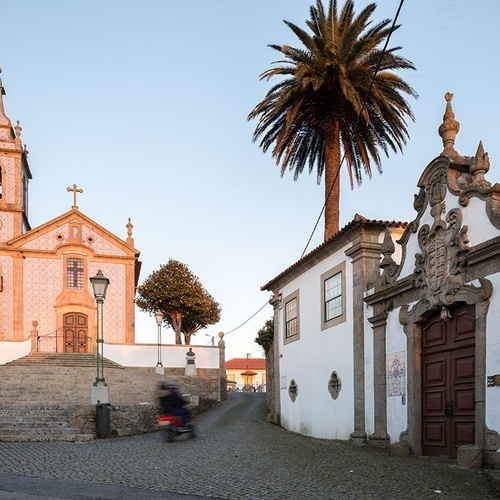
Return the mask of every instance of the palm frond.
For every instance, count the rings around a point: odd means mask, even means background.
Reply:
[[[344,157],[352,188],[355,182],[361,184],[363,175],[372,176],[372,164],[382,173],[380,153],[401,152],[409,136],[407,121],[415,119],[406,97],[418,98],[413,88],[395,73],[401,70],[415,70],[412,62],[399,55],[400,47],[383,49],[394,28],[388,18],[374,23],[372,17],[377,5],[372,2],[356,14],[353,0],[346,0],[340,10],[337,0],[330,0],[326,10],[322,0],[317,0],[310,8],[305,30],[289,21],[284,21],[300,42],[300,47],[269,45],[273,49],[278,51],[285,57],[259,76],[263,80],[279,79],[267,93],[265,97],[248,115],[248,119],[259,119],[252,138],[265,152],[270,148],[283,176],[287,170],[293,171],[295,181],[306,168],[311,173],[316,170],[318,184],[322,179],[327,164],[338,171],[340,164],[334,166],[324,151],[334,151],[336,158]],[[330,132],[338,129],[337,135]]]

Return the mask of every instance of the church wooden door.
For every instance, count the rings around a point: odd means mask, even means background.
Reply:
[[[451,310],[452,317],[443,322],[439,312],[429,317],[422,327],[422,451],[423,455],[457,457],[457,447],[467,444],[474,444],[475,434],[475,309],[473,305],[463,305]]]
[[[88,334],[88,320],[86,315],[79,313],[69,313],[64,315],[63,321],[64,327],[64,351],[74,353],[76,352],[81,353],[87,352]]]

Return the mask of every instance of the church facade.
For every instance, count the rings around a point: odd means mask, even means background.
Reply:
[[[134,324],[134,297],[140,269],[139,252],[135,249],[130,218],[126,224],[127,238],[122,240],[78,210],[77,197],[83,190],[74,185],[67,188],[74,201],[69,211],[37,227],[31,228],[28,215],[28,185],[32,177],[25,148],[22,144],[19,122],[13,127],[3,108],[4,87],[0,79],[0,344],[28,342],[31,351],[80,352],[95,352],[97,334],[96,304],[89,278],[101,270],[110,281],[103,320],[106,327],[106,343],[133,344],[135,339]]]
[[[275,329],[273,352],[274,366],[272,410],[285,428],[319,438],[340,439],[379,447],[400,446],[417,455],[444,456],[468,460],[472,466],[500,463],[500,220],[500,185],[488,182],[490,163],[481,143],[473,156],[462,156],[453,147],[459,128],[451,106],[452,95],[447,93],[444,119],[439,131],[445,148],[421,173],[413,203],[417,216],[411,223],[370,221],[358,216],[335,235],[261,288],[273,292]]]

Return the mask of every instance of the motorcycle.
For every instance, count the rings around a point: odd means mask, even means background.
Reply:
[[[170,414],[166,414],[159,417],[157,421],[166,442],[170,442],[174,440],[177,436],[184,434],[189,438],[195,438],[195,430],[193,422],[190,419],[185,425],[180,416]]]

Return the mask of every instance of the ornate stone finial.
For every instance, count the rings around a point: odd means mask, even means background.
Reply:
[[[382,273],[376,282],[374,286],[384,285],[393,282],[397,274],[398,266],[391,256],[395,253],[395,248],[389,228],[387,227],[384,235],[384,239],[381,248],[382,260],[379,265],[379,267],[382,271]]]
[[[127,238],[126,242],[128,245],[133,247],[134,245],[134,240],[132,236],[132,230],[134,226],[133,225],[131,222],[131,218],[129,216],[128,221],[127,225],[126,223],[127,233]]]
[[[128,237],[131,237],[132,235],[132,230],[134,226],[133,225],[131,222],[131,218],[129,216],[128,221],[128,222],[126,226],[127,228],[127,233]]]
[[[16,138],[20,138],[21,136],[22,127],[20,126],[20,122],[21,121],[17,120],[17,123],[15,127],[14,126],[16,137]]]
[[[482,141],[480,141],[475,155],[472,160],[471,164],[469,168],[469,173],[474,176],[478,174],[484,176],[484,174],[488,172],[490,168],[490,164],[488,154],[484,150],[483,146]]]
[[[392,255],[395,251],[395,247],[391,235],[389,228],[387,227],[384,235],[384,239],[381,248],[381,253],[383,257],[382,261],[379,266],[382,269],[393,263]]]
[[[439,134],[442,138],[444,147],[442,155],[455,155],[459,154],[455,151],[454,146],[456,136],[459,132],[460,126],[459,122],[455,120],[455,115],[452,108],[451,102],[453,98],[453,93],[448,92],[445,94],[446,108],[443,117],[443,121],[438,130]]]
[[[219,348],[225,347],[225,343],[223,339],[224,338],[224,334],[223,332],[219,332],[219,340],[218,344]],[[223,354],[220,355],[223,356]]]

